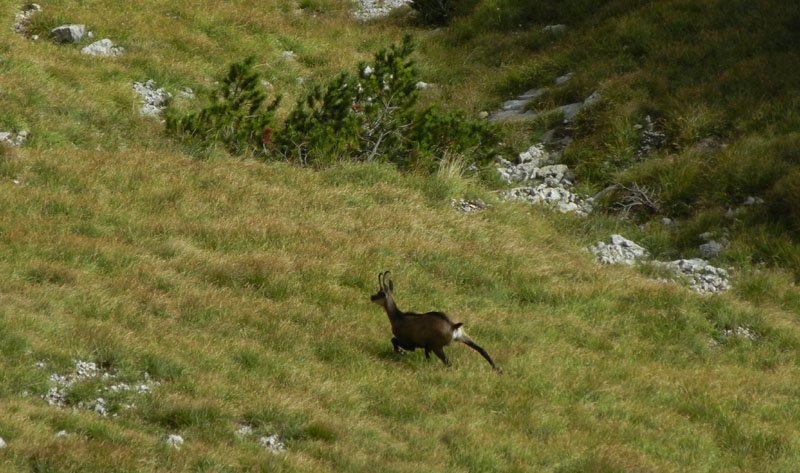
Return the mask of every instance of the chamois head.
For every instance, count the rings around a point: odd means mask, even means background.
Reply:
[[[390,279],[387,284],[386,276],[389,274],[389,270],[383,273],[379,273],[378,277],[379,285],[379,291],[375,294],[371,296],[371,301],[376,304],[386,307],[388,301],[393,301],[393,283]]]

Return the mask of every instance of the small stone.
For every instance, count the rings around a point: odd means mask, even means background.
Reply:
[[[359,21],[366,21],[385,16],[395,9],[406,5],[413,0],[359,0],[359,8],[353,13],[353,17]]]
[[[714,238],[715,233],[710,231],[698,235],[699,238],[705,241],[709,241]]]
[[[592,106],[600,102],[601,98],[599,92],[595,91],[588,97],[584,100],[584,106]]]
[[[66,437],[68,434],[69,433],[65,430],[60,430],[56,435],[56,437]]]
[[[184,439],[179,435],[173,434],[169,434],[164,441],[169,447],[179,451],[184,442]]]
[[[421,90],[435,87],[435,84],[427,83],[422,81],[418,81],[415,85],[416,85],[416,88]]]
[[[649,257],[649,252],[639,245],[617,234],[610,235],[610,244],[600,241],[588,249],[597,257],[598,261],[604,264],[617,264],[621,263],[631,265],[637,260],[644,259]]]
[[[273,434],[268,436],[262,437],[259,439],[259,443],[266,449],[272,453],[277,454],[285,450],[285,446],[279,439],[277,434]]]
[[[576,103],[568,104],[556,108],[556,111],[562,113],[565,121],[571,121],[584,106],[584,102],[578,102]]]
[[[481,111],[478,115],[479,119],[487,119],[489,116],[489,112],[487,111]]]
[[[292,51],[284,51],[281,53],[282,57],[289,59],[294,59],[294,52]]]
[[[95,42],[81,49],[81,53],[85,55],[104,57],[111,57],[120,55],[124,50],[122,47],[114,46],[111,40],[107,38]]]
[[[85,34],[85,25],[79,24],[73,24],[69,25],[64,25],[51,29],[51,37],[55,43],[79,43]]]
[[[743,205],[748,206],[764,204],[764,201],[762,198],[758,197],[748,196]]]
[[[151,79],[143,83],[137,82],[133,83],[134,90],[142,97],[145,103],[139,110],[143,115],[154,116],[158,116],[167,105],[172,96],[169,92],[162,88],[156,88],[156,83]]]
[[[568,73],[564,75],[557,78],[556,77],[555,84],[556,86],[560,86],[570,81],[573,75],[572,73]]]
[[[253,434],[253,430],[252,426],[245,424],[246,425],[241,425],[241,427],[235,432],[237,436],[241,437],[248,436]]]
[[[563,24],[557,24],[553,25],[546,25],[541,31],[547,34],[558,35],[565,34],[567,31],[567,26]]]
[[[1,436],[0,439],[0,449],[6,448],[7,446],[7,445],[3,438]]]
[[[715,257],[719,255],[724,249],[722,245],[714,240],[711,240],[699,246],[699,250],[703,258],[710,259]]]
[[[480,199],[465,200],[463,199],[458,200],[454,199],[451,199],[451,206],[458,211],[465,213],[473,213],[482,211],[487,209],[489,206],[484,202]]]

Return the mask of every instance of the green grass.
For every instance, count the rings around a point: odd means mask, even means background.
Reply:
[[[126,55],[112,59],[82,57],[78,47],[28,41],[0,27],[0,129],[31,129],[31,139],[22,148],[0,147],[0,434],[9,446],[0,452],[3,472],[435,471],[662,472],[795,471],[800,463],[800,410],[797,406],[800,296],[791,274],[759,263],[797,261],[796,241],[785,229],[793,210],[795,116],[778,114],[793,100],[796,84],[779,80],[793,70],[791,49],[774,48],[760,55],[768,36],[751,29],[773,17],[791,19],[792,7],[765,0],[764,16],[753,19],[745,2],[736,2],[728,20],[706,15],[718,3],[608,1],[591,10],[585,2],[484,1],[440,32],[423,30],[402,15],[358,26],[340,1],[272,1],[255,7],[245,2],[125,5],[114,1],[91,8],[52,1],[35,25],[78,22],[126,47]],[[476,112],[572,70],[574,85],[543,99],[555,104],[587,96],[598,82],[609,103],[581,114],[571,155],[590,189],[609,176],[660,185],[684,232],[650,224],[640,228],[603,214],[584,220],[495,199],[490,177],[460,177],[457,163],[433,176],[403,174],[384,164],[349,164],[316,170],[217,155],[195,160],[164,135],[160,120],[141,117],[131,82],[153,78],[174,93],[184,87],[207,88],[228,63],[254,53],[261,73],[292,101],[307,86],[348,68],[399,38],[409,28],[423,41],[417,57],[425,81],[440,84],[422,96]],[[676,285],[658,283],[631,269],[598,267],[582,247],[620,231],[664,257],[678,256],[697,244],[696,234],[728,221],[718,205],[731,195],[760,194],[776,180],[774,205],[785,221],[743,212],[732,224],[727,261],[737,265],[733,292],[701,298]],[[376,274],[391,269],[399,305],[406,310],[444,310],[465,327],[507,373],[498,377],[478,354],[461,345],[447,347],[452,369],[415,351],[399,358],[392,350],[387,316],[367,298],[377,289]],[[149,395],[110,393],[103,378],[70,386],[67,401],[75,405],[104,396],[116,417],[48,405],[41,397],[52,385],[50,374],[71,374],[76,360],[93,361],[126,383],[154,381]],[[676,146],[632,167],[603,171],[598,164],[613,157],[626,166],[636,143],[631,131],[646,112],[660,119]],[[480,198],[493,205],[487,212],[466,216],[449,208],[450,198]],[[730,145],[709,155],[691,146],[710,133],[722,135]],[[683,77],[709,50],[724,50],[723,63]],[[761,64],[776,74],[768,100],[755,94]],[[287,450],[273,456],[257,440],[276,432]],[[543,37],[539,27],[559,21],[571,25],[565,37]],[[513,128],[509,144],[523,146],[542,129]],[[747,73],[722,83],[720,94],[706,94],[729,69]],[[701,32],[710,42],[673,45],[675,38]],[[724,335],[739,326],[758,335],[753,340]],[[162,441],[170,433],[186,440],[178,452]],[[697,190],[707,176],[720,177],[720,187]],[[9,20],[19,6],[4,2],[0,14]],[[279,53],[293,49],[299,60],[288,63]],[[248,437],[235,434],[245,424],[254,430]],[[786,40],[777,26],[776,45]]]
[[[3,222],[3,345],[3,432],[10,471],[84,471],[131,470],[166,471],[281,469],[287,471],[383,471],[418,468],[434,471],[569,471],[778,470],[796,465],[798,411],[793,404],[800,342],[796,316],[775,305],[757,308],[732,296],[694,297],[678,287],[647,281],[628,269],[599,270],[578,248],[582,241],[561,235],[547,214],[525,215],[521,206],[498,204],[484,215],[464,216],[447,208],[446,199],[459,196],[459,186],[401,174],[382,165],[350,165],[318,171],[244,161],[193,161],[171,153],[28,152],[28,158],[41,164],[22,172],[23,186],[5,185],[0,191],[8,207]],[[391,350],[388,322],[380,309],[368,302],[378,270],[392,269],[401,307],[414,310],[443,309],[462,322],[507,372],[495,376],[483,360],[464,346],[450,346],[451,370],[414,352],[399,359]],[[49,373],[69,373],[73,359],[92,360],[137,380],[146,372],[162,383],[117,417],[103,418],[86,410],[60,411],[37,398],[47,390]],[[746,326],[760,334],[756,341],[722,339],[712,348],[718,329]],[[278,457],[261,450],[256,436],[279,433],[288,451]],[[74,387],[71,401],[93,399],[101,381]],[[181,451],[171,452],[159,442],[169,433],[179,433],[186,441]],[[239,438],[233,433],[244,423],[255,428],[255,437]],[[176,194],[154,211],[153,198],[171,190]],[[75,231],[75,220],[103,231]],[[119,193],[120,183],[136,180],[136,187]],[[53,213],[49,202],[59,199],[63,211]]]

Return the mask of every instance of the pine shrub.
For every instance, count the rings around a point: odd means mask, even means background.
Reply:
[[[235,63],[230,66],[228,73],[220,82],[218,87],[210,91],[208,97],[210,104],[199,111],[180,116],[175,111],[168,111],[166,115],[166,131],[177,135],[181,141],[200,153],[206,152],[220,142],[230,154],[265,154],[269,152],[272,139],[272,131],[275,126],[274,112],[280,101],[280,96],[267,105],[267,96],[260,86],[258,73],[252,69],[254,58],[250,57],[239,63]]]
[[[467,118],[463,111],[445,112],[434,106],[419,111],[419,75],[410,57],[414,50],[414,43],[407,34],[402,43],[379,51],[370,63],[360,63],[356,74],[341,73],[323,86],[316,86],[297,102],[282,125],[276,126],[274,112],[280,97],[267,105],[266,95],[258,86],[258,74],[252,70],[253,58],[233,64],[219,87],[210,93],[210,105],[200,111],[182,116],[170,112],[167,117],[167,130],[195,148],[209,149],[221,142],[231,154],[246,154],[280,158],[303,165],[325,165],[343,161],[391,162],[401,167],[435,171],[441,158],[449,152],[467,155],[468,165],[489,163],[501,139],[499,128],[481,121]]]

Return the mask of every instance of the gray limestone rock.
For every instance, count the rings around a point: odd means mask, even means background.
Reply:
[[[95,42],[81,49],[81,53],[87,55],[105,57],[111,57],[120,55],[125,50],[121,47],[115,46],[110,39],[106,38]]]
[[[283,443],[279,438],[277,434],[273,434],[271,435],[262,437],[258,440],[262,447],[274,454],[280,453],[284,451],[285,447]]]
[[[665,263],[661,262],[654,262],[660,266],[665,267],[671,270],[680,278],[687,280],[690,289],[699,294],[709,294],[726,291],[731,288],[728,272],[724,269],[712,266],[706,261],[699,258],[693,259],[681,259]]]
[[[451,206],[458,211],[464,213],[473,213],[480,212],[486,210],[489,206],[484,202],[480,199],[473,199],[469,200],[461,199],[457,200],[455,199],[451,199]]]
[[[411,0],[359,0],[359,7],[353,14],[354,18],[359,21],[366,21],[382,17],[388,15],[391,11],[395,9],[411,3]]]
[[[567,31],[567,26],[563,24],[557,24],[553,25],[548,25],[542,28],[542,32],[547,34],[558,35],[565,34]]]
[[[572,73],[568,73],[555,79],[555,84],[556,86],[560,86],[565,84],[570,81],[573,75]]]
[[[561,106],[555,109],[558,112],[562,113],[565,121],[571,121],[584,106],[584,102],[578,102]]]
[[[23,130],[15,133],[13,132],[0,132],[0,142],[5,142],[17,147],[22,145],[27,139],[30,135],[30,132],[26,130]]]
[[[15,14],[15,20],[12,29],[15,33],[28,36],[30,32],[30,24],[33,16],[37,13],[42,11],[42,9],[37,3],[31,3],[24,6],[19,12]],[[32,40],[37,38],[31,37]]]
[[[169,434],[163,441],[171,448],[179,451],[184,442],[184,439],[180,435],[174,434]]]
[[[63,25],[52,29],[50,35],[55,43],[79,43],[85,34],[86,30],[85,25],[79,24],[73,24],[69,25]]]
[[[638,260],[642,260],[649,257],[649,252],[639,245],[617,234],[610,235],[610,243],[600,241],[588,248],[601,264],[623,264],[632,265]]]
[[[145,103],[140,110],[143,115],[154,116],[158,116],[167,105],[172,96],[169,92],[162,88],[156,88],[156,83],[151,79],[143,83],[137,82],[133,82],[134,89],[143,99]]]
[[[706,259],[710,259],[715,257],[719,255],[724,249],[723,245],[714,240],[711,240],[699,246],[699,250],[702,257]]]

